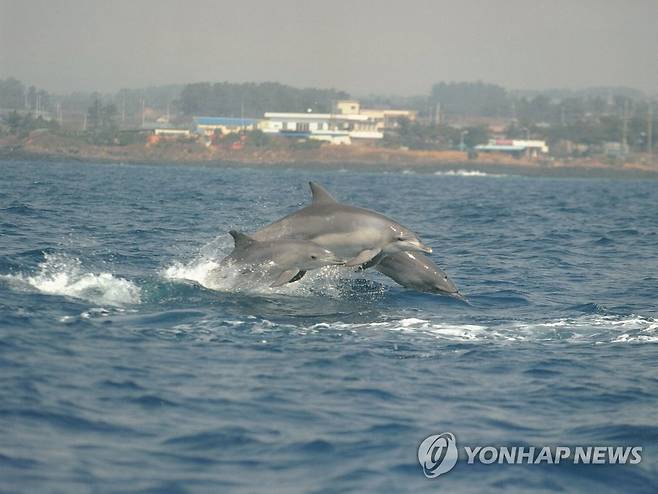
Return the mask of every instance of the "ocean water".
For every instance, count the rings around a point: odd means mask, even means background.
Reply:
[[[658,185],[655,181],[529,178],[455,170],[422,173],[409,170],[104,165],[89,163],[0,162],[0,492],[122,493],[311,492],[655,492],[658,488]],[[252,231],[308,203],[308,179],[320,182],[342,201],[380,211],[407,225],[435,249],[433,257],[467,296],[471,304],[403,289],[373,270],[358,275],[337,267],[311,273],[298,283],[275,289],[229,282],[216,286],[207,274],[231,247],[229,228]],[[459,446],[643,446],[642,462],[634,465],[601,464],[469,465],[463,456],[452,471],[435,479],[426,479],[417,459],[417,448],[426,436],[453,432]]]

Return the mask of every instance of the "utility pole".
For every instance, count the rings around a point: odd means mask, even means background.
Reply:
[[[241,133],[243,134],[245,133],[244,114],[244,98],[242,98],[241,101]]]
[[[126,95],[124,90],[122,96],[123,96],[122,101],[122,114],[121,118],[122,124],[122,128],[125,128],[126,107]]]
[[[622,151],[626,154],[628,151],[628,99],[624,100],[624,105],[622,121]]]
[[[465,135],[469,134],[469,131],[467,130],[462,130],[460,134],[460,151],[464,152],[466,148],[465,149],[465,144],[464,139]]]
[[[648,102],[647,119],[647,153],[649,154],[649,158],[652,163],[653,160],[653,139],[652,133],[653,121],[653,113],[652,102],[650,101]]]

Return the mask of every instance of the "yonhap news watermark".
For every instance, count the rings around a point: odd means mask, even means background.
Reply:
[[[567,463],[576,464],[639,464],[642,460],[642,446],[622,446],[614,445],[602,446],[598,445],[568,446],[463,446],[461,455],[454,433],[445,432],[440,434],[430,435],[422,441],[418,448],[418,459],[424,474],[428,478],[435,478],[452,470],[460,460],[468,465],[479,463],[484,465],[501,464],[555,465]]]

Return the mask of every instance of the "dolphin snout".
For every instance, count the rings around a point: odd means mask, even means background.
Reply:
[[[419,251],[426,253],[432,253],[432,248],[426,245],[419,241],[418,242],[417,240],[416,245]]]

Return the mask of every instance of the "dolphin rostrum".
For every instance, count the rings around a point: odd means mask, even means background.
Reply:
[[[271,285],[275,287],[301,279],[307,271],[330,265],[340,265],[345,263],[331,251],[311,241],[286,239],[271,241],[259,241],[245,234],[232,229],[229,233],[233,237],[235,245],[234,250],[222,261],[222,265],[236,265],[243,269],[242,274],[253,273],[276,279]]]
[[[414,252],[404,252],[386,257],[374,268],[396,281],[400,285],[420,291],[449,295],[464,301],[466,300],[444,271],[430,259],[422,254]]]
[[[361,208],[339,203],[320,185],[310,182],[313,199],[311,204],[261,229],[253,234],[253,238],[261,241],[287,238],[310,240],[330,250],[346,260],[345,266],[358,266],[369,267],[375,265],[387,256],[404,251],[431,252],[431,248],[426,246],[407,228],[379,213]]]

